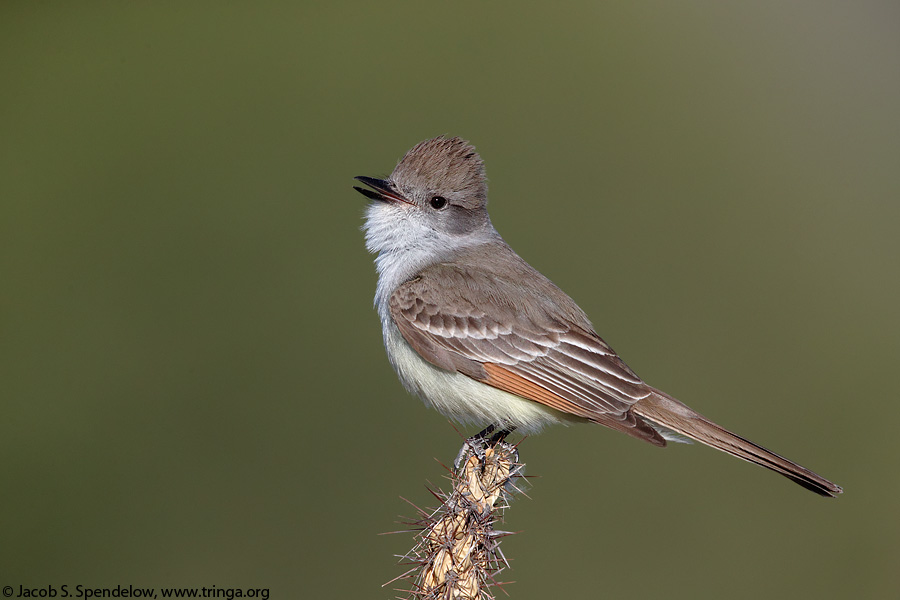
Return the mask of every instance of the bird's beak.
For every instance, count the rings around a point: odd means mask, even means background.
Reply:
[[[354,185],[354,189],[370,199],[386,202],[401,202],[409,204],[415,204],[404,197],[395,190],[389,181],[363,176],[358,176],[354,178],[372,189],[371,191]]]

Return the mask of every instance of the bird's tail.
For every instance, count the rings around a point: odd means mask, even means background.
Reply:
[[[654,389],[652,395],[640,401],[633,406],[633,411],[651,423],[749,462],[757,464],[777,472],[809,490],[826,497],[834,497],[843,492],[841,487],[827,480],[813,472],[795,463],[730,432],[712,422],[669,395]]]

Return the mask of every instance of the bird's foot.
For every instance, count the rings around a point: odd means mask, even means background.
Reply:
[[[454,462],[454,466],[458,470],[472,454],[476,456],[483,465],[487,449],[495,446],[504,440],[515,430],[515,426],[491,424],[477,434],[467,439],[457,456]]]

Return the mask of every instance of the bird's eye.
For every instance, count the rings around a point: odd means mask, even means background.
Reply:
[[[430,206],[434,209],[439,210],[444,208],[447,204],[446,198],[439,196],[434,196],[429,200]]]

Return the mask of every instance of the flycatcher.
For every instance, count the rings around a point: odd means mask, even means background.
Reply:
[[[460,138],[439,137],[419,143],[404,156],[388,178],[355,177],[371,189],[354,188],[373,201],[367,208],[364,228],[367,248],[376,255],[378,279],[375,297],[388,357],[405,388],[441,413],[460,422],[493,425],[507,431],[517,428],[532,433],[549,424],[588,422],[604,425],[660,447],[683,436],[772,470],[821,495],[832,497],[842,492],[842,488],[811,471],[730,432],[640,379],[595,331],[587,316],[570,297],[516,254],[493,227],[486,209],[487,187],[483,162],[473,147]]]

